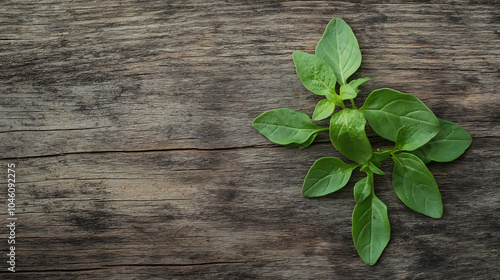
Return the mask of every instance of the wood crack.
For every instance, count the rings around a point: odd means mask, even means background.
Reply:
[[[186,148],[176,148],[154,149],[132,150],[114,150],[92,151],[63,152],[61,153],[40,155],[36,155],[13,157],[8,157],[0,158],[0,160],[14,160],[29,159],[42,158],[64,156],[72,155],[93,154],[123,153],[147,153],[164,152],[187,151],[224,151],[231,150],[254,149],[259,149],[280,148],[284,146],[276,144],[257,144],[255,145],[237,146],[231,147],[209,148],[198,148],[194,147]],[[500,138],[500,137],[493,135],[487,135],[483,136],[477,136],[472,139],[496,139]],[[321,144],[330,143],[330,140],[320,140],[313,143],[314,144]],[[374,135],[368,135],[370,137]]]
[[[35,155],[31,156],[9,157],[5,157],[0,159],[1,160],[13,160],[24,159],[39,158],[52,157],[72,155],[91,154],[121,153],[147,153],[162,152],[185,151],[222,151],[229,150],[252,149],[263,149],[270,148],[283,147],[275,144],[262,144],[260,145],[256,145],[238,146],[232,147],[210,148],[177,148],[155,149],[131,150],[114,150],[92,151],[64,152],[55,154]]]
[[[101,267],[79,268],[59,269],[34,270],[21,270],[15,272],[17,273],[36,273],[59,272],[77,272],[88,271],[103,270],[124,267],[178,267],[199,266],[218,265],[239,264],[246,263],[246,261],[214,261],[212,262],[190,263],[178,263],[156,264],[114,264],[104,265]],[[3,271],[0,273],[4,274],[11,273],[9,272]]]
[[[25,130],[14,130],[4,131],[0,131],[0,134],[7,133],[26,132],[46,132],[65,131],[73,131],[88,130],[92,130],[106,128],[113,127],[111,126],[104,126],[103,127],[99,127],[79,128],[70,128],[50,129],[45,129]]]

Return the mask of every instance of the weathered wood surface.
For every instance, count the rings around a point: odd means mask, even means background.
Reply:
[[[500,135],[498,105],[500,5],[495,1],[380,1],[39,1],[2,1],[0,8],[0,157],[4,175],[8,162],[17,164],[17,273],[6,272],[7,239],[2,237],[1,279],[496,279],[500,273],[499,156]],[[376,177],[376,193],[388,205],[392,231],[391,241],[376,266],[368,267],[360,260],[351,241],[352,183],[337,193],[321,199],[304,199],[300,193],[301,183],[310,165],[321,156],[339,156],[323,134],[311,147],[302,151],[276,146],[252,129],[251,121],[262,112],[282,106],[311,114],[319,97],[307,92],[295,74],[291,53],[296,49],[312,53],[329,19],[342,16],[354,30],[362,49],[363,63],[355,77],[372,77],[372,81],[363,86],[362,100],[373,89],[389,87],[418,96],[441,118],[459,123],[471,133],[475,141],[465,155],[453,163],[429,164],[442,192],[445,212],[442,219],[434,220],[408,210],[396,197],[390,184],[391,164],[385,165],[386,175]],[[7,221],[5,180],[0,195],[0,221]],[[378,146],[390,145],[370,134]],[[1,236],[7,236],[7,228],[2,225]]]

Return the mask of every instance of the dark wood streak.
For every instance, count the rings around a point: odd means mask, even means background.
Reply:
[[[500,212],[499,114],[498,105],[500,6],[497,1],[264,1],[52,1],[6,1],[0,5],[0,160],[4,168],[11,161],[17,165],[17,274],[8,273],[5,255],[7,241],[2,240],[1,279],[493,279],[499,276]],[[330,18],[343,17],[355,32],[363,53],[363,64],[353,78],[369,77],[373,80],[361,86],[360,106],[371,90],[388,87],[418,96],[438,117],[458,123],[472,134],[474,141],[469,150],[455,162],[430,164],[443,196],[444,216],[437,221],[408,210],[395,196],[391,184],[391,163],[384,163],[385,176],[375,176],[377,195],[387,204],[392,228],[391,242],[375,267],[366,266],[359,258],[351,241],[352,187],[362,174],[354,171],[352,182],[336,193],[319,199],[305,199],[299,194],[303,179],[312,162],[323,156],[339,156],[324,133],[306,150],[290,149],[270,143],[250,126],[253,119],[266,110],[285,107],[311,114],[320,97],[307,92],[296,75],[291,55],[294,50],[312,52]],[[0,220],[6,221],[6,191],[0,191]],[[375,147],[388,147],[392,144],[367,131]],[[7,227],[1,227],[1,235],[7,236]]]

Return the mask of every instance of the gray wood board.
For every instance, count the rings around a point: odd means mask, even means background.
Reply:
[[[113,1],[4,1],[0,7],[0,161],[6,177],[8,163],[16,163],[17,185],[17,273],[8,272],[4,253],[0,274],[2,279],[389,279],[493,279],[500,274],[499,155],[500,135],[498,105],[500,5],[495,1],[398,1]],[[253,119],[266,110],[283,107],[311,114],[320,97],[305,90],[296,74],[291,55],[295,49],[312,53],[329,20],[341,16],[355,31],[364,59],[354,78],[369,77],[373,79],[362,86],[358,106],[373,89],[387,87],[418,96],[438,117],[461,124],[475,139],[469,150],[455,162],[429,164],[443,195],[444,217],[435,220],[408,210],[396,197],[391,186],[391,163],[383,165],[387,175],[375,177],[377,195],[388,205],[392,230],[391,241],[375,267],[366,266],[358,256],[351,238],[352,186],[363,174],[355,172],[349,185],[336,193],[319,199],[304,199],[300,192],[303,178],[314,161],[323,156],[343,157],[332,147],[325,132],[306,150],[285,148],[271,143],[250,126]],[[6,221],[7,190],[0,191],[0,219]],[[390,143],[369,132],[375,147],[390,147]],[[2,252],[7,251],[7,238],[3,239]],[[0,232],[7,237],[6,226]]]

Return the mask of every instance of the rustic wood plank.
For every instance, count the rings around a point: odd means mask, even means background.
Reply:
[[[360,262],[350,240],[350,216],[354,204],[351,191],[352,184],[328,198],[306,199],[299,194],[301,180],[313,160],[323,155],[330,145],[325,143],[311,147],[307,157],[290,149],[272,148],[254,148],[223,151],[180,151],[137,153],[112,153],[73,155],[20,160],[17,170],[21,179],[25,173],[32,181],[20,181],[18,197],[24,203],[19,207],[21,224],[18,237],[21,242],[19,254],[29,266],[30,277],[46,271],[49,278],[56,272],[87,275],[109,273],[124,268],[139,273],[149,266],[173,270],[195,279],[198,271],[208,271],[206,277],[236,275],[248,277],[285,278],[287,274],[301,279],[326,278],[333,272],[340,277],[361,277],[373,270]],[[491,249],[498,237],[494,220],[498,199],[491,188],[469,191],[474,179],[456,167],[480,156],[477,150],[471,149],[464,158],[447,165],[430,165],[442,190],[446,210],[444,219],[434,220],[413,213],[398,201],[391,189],[390,176],[377,177],[377,193],[388,205],[393,231],[391,243],[375,271],[377,277],[406,278],[417,272],[442,278],[463,273],[473,268],[478,275],[487,275],[494,269],[485,258],[495,259],[496,251]],[[498,164],[491,166],[488,157],[476,165],[485,184],[494,185],[499,176],[491,171],[498,170]],[[126,172],[120,172],[119,163],[128,167]],[[353,178],[360,179],[362,174],[356,173]],[[47,172],[54,165],[57,169]],[[277,162],[275,158],[287,158]]]
[[[11,2],[4,6],[7,21],[3,25],[2,59],[10,69],[1,73],[2,85],[7,95],[1,102],[7,113],[0,126],[4,133],[0,134],[2,142],[16,142],[7,147],[4,157],[30,156],[74,152],[140,150],[203,147],[233,147],[268,143],[256,136],[248,121],[266,109],[286,107],[307,112],[311,112],[317,98],[307,93],[295,75],[291,54],[294,50],[312,51],[329,19],[334,15],[344,16],[355,31],[363,51],[364,63],[358,75],[372,77],[373,81],[364,87],[367,91],[382,87],[390,87],[417,95],[428,104],[438,116],[462,123],[467,128],[476,127],[475,136],[498,135],[498,129],[491,130],[482,113],[485,105],[492,109],[494,102],[480,102],[495,99],[496,87],[491,81],[498,79],[498,49],[493,47],[499,42],[495,29],[496,12],[483,4],[470,6],[462,10],[463,5],[389,5],[383,4],[363,5],[347,3],[330,7],[324,3],[306,4],[299,2],[285,2],[276,10],[270,5],[262,4],[234,6],[221,3],[205,4],[173,4],[169,6],[160,1],[138,4],[126,1],[122,6],[101,1],[77,5],[60,3],[58,8],[48,1],[31,8]],[[362,9],[353,14],[353,7]]]
[[[497,83],[499,76],[499,4],[494,1],[441,1],[437,4],[416,1],[244,1],[74,1],[4,1],[0,7],[0,162],[3,167],[14,161],[18,178],[18,272],[14,275],[0,268],[1,279],[446,279],[494,279],[499,273],[500,218],[499,213],[499,125]],[[392,230],[392,240],[375,268],[361,262],[352,244],[350,222],[353,206],[352,184],[334,194],[318,199],[304,199],[299,191],[309,165],[322,156],[342,156],[333,149],[325,133],[307,150],[288,149],[270,143],[253,129],[250,122],[263,111],[283,106],[311,114],[318,99],[304,89],[295,73],[291,54],[295,49],[312,53],[328,21],[335,16],[343,17],[353,29],[362,48],[363,63],[356,77],[372,77],[372,81],[362,86],[361,100],[376,88],[389,87],[418,96],[440,117],[458,123],[470,132],[475,140],[466,154],[453,163],[429,164],[442,192],[445,212],[442,219],[434,220],[408,210],[395,196],[390,183],[391,164],[384,166],[387,174],[376,178],[377,194],[388,206]],[[377,148],[391,145],[369,133]],[[0,207],[5,207],[6,192],[2,190]],[[356,172],[353,181],[362,177]],[[1,221],[7,217],[2,209]]]
[[[174,266],[189,271],[200,269],[200,263],[213,264],[215,270],[223,268],[235,273],[246,271],[241,265],[263,277],[283,277],[289,273],[299,278],[324,278],[334,270],[346,277],[360,277],[372,269],[360,263],[350,240],[350,214],[354,205],[350,187],[324,199],[304,199],[299,192],[302,178],[312,161],[323,154],[330,145],[321,144],[311,148],[308,160],[289,149],[268,148],[242,149],[227,151],[174,151],[168,152],[87,154],[21,160],[17,168],[21,178],[25,172],[34,182],[20,181],[18,197],[23,203],[19,210],[21,248],[18,252],[30,266],[30,271],[72,270],[77,271],[110,269],[116,266]],[[458,260],[463,270],[457,269],[457,275],[470,268],[471,257],[482,263],[473,262],[476,271],[491,269],[483,258],[495,259],[495,252],[490,248],[498,235],[491,220],[498,202],[491,190],[468,191],[472,178],[455,167],[477,156],[472,149],[464,158],[448,165],[430,165],[442,190],[447,217],[437,221],[416,215],[399,202],[392,191],[389,176],[377,178],[378,195],[388,204],[393,229],[392,242],[377,268],[378,276],[389,275],[398,277],[429,269],[444,277],[451,272],[443,267],[453,268]],[[494,184],[497,176],[492,173],[499,165],[488,167],[488,160],[478,163],[485,183]],[[389,274],[384,269],[403,267],[407,268],[406,274]],[[57,170],[47,173],[46,167],[57,166]],[[128,167],[126,172],[121,172],[118,163]],[[282,162],[276,162],[276,158],[288,158]],[[360,179],[361,174],[355,174],[355,179]]]

